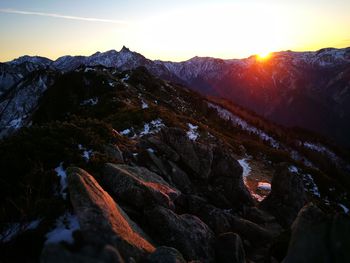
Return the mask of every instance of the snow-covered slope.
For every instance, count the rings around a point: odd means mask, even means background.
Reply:
[[[228,99],[235,103],[252,110],[265,117],[278,123],[288,126],[298,126],[320,132],[324,135],[329,136],[341,143],[350,144],[347,134],[350,132],[350,103],[350,48],[339,49],[327,48],[314,52],[301,52],[285,51],[272,53],[269,59],[261,60],[254,56],[244,59],[232,59],[226,60],[207,57],[197,57],[181,62],[174,62],[157,60],[153,61],[146,58],[140,54],[123,47],[120,51],[112,50],[104,52],[98,52],[90,56],[63,56],[52,62],[46,58],[26,56],[0,65],[0,95],[18,82],[30,72],[44,67],[48,67],[63,72],[74,70],[81,66],[101,66],[117,68],[122,71],[144,66],[154,75],[161,78],[183,84],[205,95],[213,95]]]

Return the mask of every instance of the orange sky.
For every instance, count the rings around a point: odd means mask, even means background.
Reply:
[[[60,1],[59,5],[53,1],[46,2],[44,6],[42,1],[16,1],[1,1],[0,6],[0,32],[1,36],[0,47],[0,61],[6,61],[25,54],[45,56],[54,59],[65,54],[78,55],[89,55],[97,51],[118,50],[124,45],[152,59],[157,59],[178,61],[185,60],[197,55],[225,58],[239,58],[261,53],[291,49],[296,51],[315,50],[325,47],[343,47],[350,46],[350,0],[317,1],[309,0],[264,1],[251,0],[243,1],[197,1],[193,0],[183,1],[150,1],[147,6],[144,1],[131,1],[127,4],[122,1],[74,1],[74,5],[68,1]]]

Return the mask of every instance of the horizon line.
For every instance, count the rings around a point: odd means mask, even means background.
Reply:
[[[147,57],[141,53],[131,50],[127,47],[123,45],[122,50],[124,46],[126,48],[132,52],[137,53],[143,56],[147,59],[154,61],[173,62],[184,62],[197,57],[202,58],[209,58],[225,60],[233,60],[237,59],[237,60],[250,58],[250,57],[254,56],[258,56],[260,54],[252,54],[248,56],[239,58],[224,58],[208,56],[201,56],[195,55],[187,59],[183,60],[176,61],[167,59],[165,60],[157,58],[153,59]],[[34,57],[39,57],[46,58],[52,61],[55,61],[60,58],[66,56],[73,56],[71,57],[79,56],[88,57],[93,55],[99,52],[104,53],[109,51],[113,51],[120,52],[115,49],[109,49],[105,51],[97,51],[90,54],[92,55],[88,55],[76,54],[74,55],[70,54],[62,55],[55,58],[39,55],[27,55],[25,54],[7,61],[0,61],[0,63],[8,63],[25,56]],[[331,46],[312,50],[307,50],[297,51],[289,49],[269,52],[269,54],[284,52],[294,52],[298,53],[307,52],[316,52],[321,50],[330,48],[333,49],[345,49],[350,48],[350,46],[346,46],[341,48],[337,47],[329,47]],[[1,8],[0,11],[1,13]]]

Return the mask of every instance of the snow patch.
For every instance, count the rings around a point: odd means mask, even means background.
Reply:
[[[65,170],[63,166],[63,162],[61,162],[58,167],[55,168],[55,171],[57,175],[60,179],[60,193],[63,199],[66,199],[67,195],[65,192],[66,189],[68,184],[67,183],[67,175]]]
[[[18,129],[22,127],[22,117],[19,117],[19,118],[12,120],[7,127],[12,127],[10,128]]]
[[[304,174],[303,177],[304,186],[308,192],[312,193],[315,196],[319,197],[321,196],[318,188],[314,181],[312,176],[309,174]]]
[[[155,151],[155,150],[151,148],[147,148],[147,151],[151,153],[154,153]]]
[[[198,126],[194,125],[190,123],[188,123],[189,131],[187,132],[187,136],[190,140],[195,141],[196,141],[199,136],[198,130]]]
[[[63,241],[68,242],[66,243],[72,244],[74,240],[72,234],[75,231],[80,229],[80,226],[78,220],[76,216],[69,213],[65,213],[65,214],[58,218],[55,223],[55,227],[53,230],[46,234],[46,236],[47,240],[46,240],[45,244],[52,244],[59,243]]]
[[[338,205],[343,209],[345,214],[349,213],[349,208],[344,205],[339,203]]]
[[[247,177],[250,173],[251,172],[251,168],[248,162],[249,158],[246,158],[238,160],[239,163],[243,169],[243,177]]]
[[[90,150],[87,149],[80,144],[78,146],[79,150],[82,150],[83,151],[82,156],[85,160],[85,161],[89,161],[92,155],[93,151],[93,150],[90,149]]]
[[[142,109],[146,109],[150,107],[149,106],[144,100],[141,100],[142,106],[141,104]]]
[[[298,173],[299,171],[297,167],[292,165],[288,167],[288,170],[292,173]]]
[[[245,121],[231,112],[217,105],[208,102],[208,106],[217,110],[218,113],[221,118],[226,120],[230,120],[233,125],[236,125],[241,127],[242,129],[255,134],[259,136],[262,140],[267,141],[271,144],[271,146],[275,148],[279,148],[280,146],[278,142],[270,136],[263,131],[249,124]]]
[[[149,123],[145,123],[143,129],[140,133],[140,135],[141,137],[145,135],[152,134],[159,132],[161,129],[161,128],[165,126],[162,121],[161,119],[158,119],[154,120]]]
[[[127,135],[131,133],[131,130],[129,129],[125,129],[125,130],[118,132],[122,135]]]
[[[36,229],[39,225],[41,221],[41,219],[39,219],[26,223],[11,223],[0,235],[0,242],[8,242],[10,241],[19,235],[23,233],[28,230],[32,230]]]
[[[258,182],[258,184],[257,188],[261,190],[267,191],[271,191],[271,184],[266,182]]]
[[[122,82],[124,82],[128,81],[130,77],[129,74],[126,74],[124,78],[121,79]]]
[[[98,102],[98,98],[96,97],[94,98],[92,98],[85,100],[79,104],[82,106],[88,105],[92,106],[96,105]]]
[[[338,160],[338,159],[337,155],[326,147],[320,144],[314,144],[309,142],[305,142],[303,143],[304,147],[308,148],[314,151],[316,151],[324,154],[334,161]]]

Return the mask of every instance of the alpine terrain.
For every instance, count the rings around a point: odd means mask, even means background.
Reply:
[[[124,47],[121,51],[98,52],[90,56],[65,56],[53,61],[46,58],[25,56],[0,65],[0,262],[121,262],[175,263],[196,262],[350,262],[350,219],[350,153],[346,148],[350,143],[350,49],[326,49],[315,52],[280,52],[263,61],[254,56],[240,61],[196,57],[184,62],[152,61]]]

